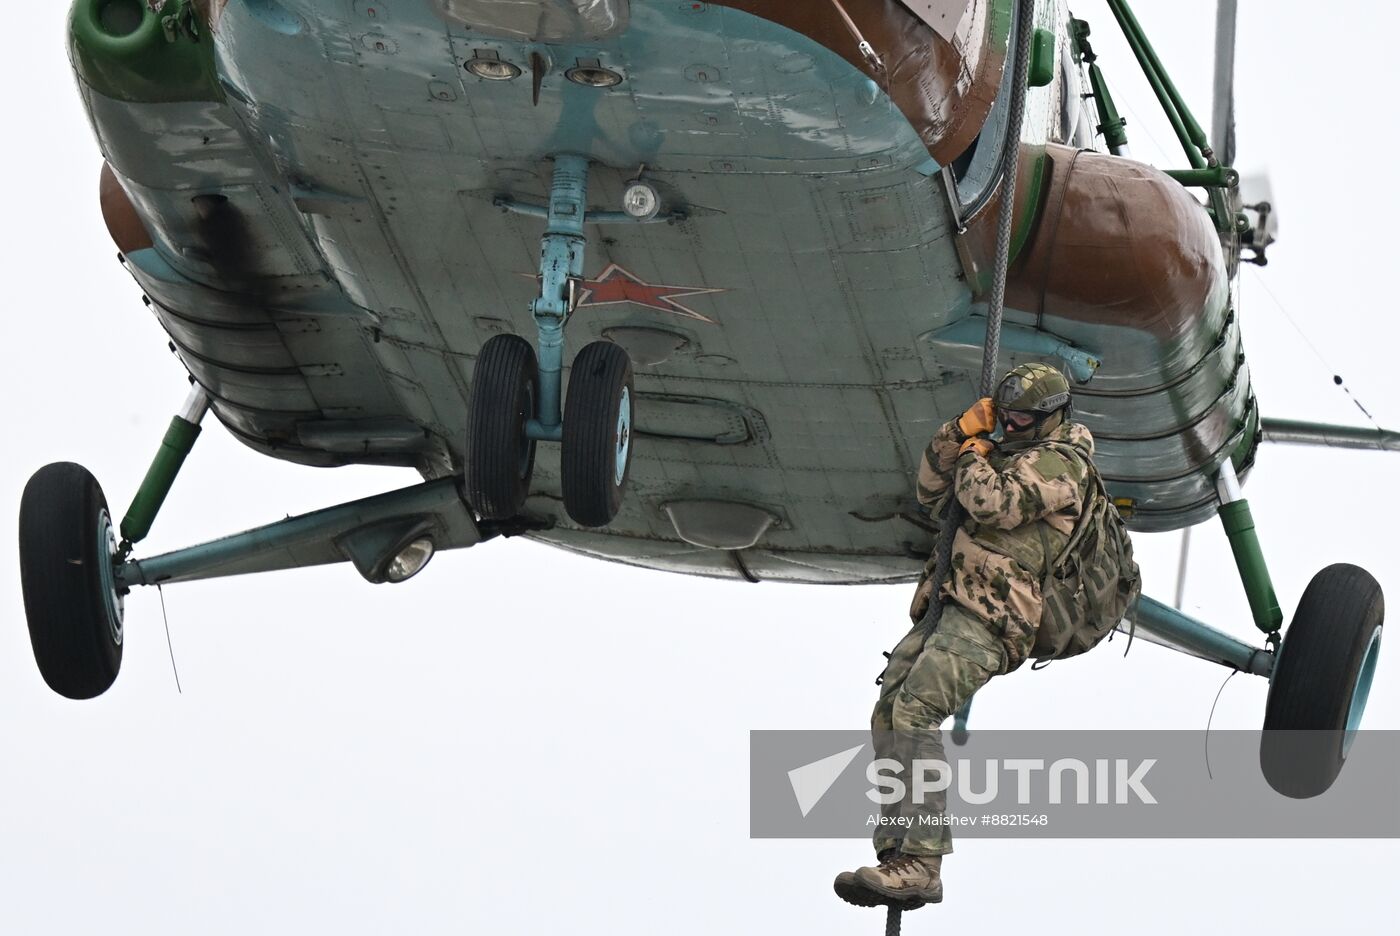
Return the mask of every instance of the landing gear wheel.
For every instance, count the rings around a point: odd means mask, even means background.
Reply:
[[[504,520],[519,515],[528,495],[534,464],[536,443],[526,436],[526,423],[535,416],[538,387],[538,373],[534,349],[528,341],[516,335],[495,335],[484,344],[473,372],[468,428],[466,477],[468,502],[486,520]]]
[[[68,462],[43,466],[28,482],[21,499],[19,547],[23,596],[33,652],[41,675],[52,690],[70,699],[90,699],[102,694],[114,683],[120,669],[123,646],[124,591],[117,586],[114,570],[119,546],[104,494],[94,477],[83,467]]]
[[[632,366],[625,349],[609,341],[596,341],[584,347],[575,360],[571,371],[563,425],[562,452],[562,490],[567,513],[580,525],[594,527],[607,525],[618,513],[630,466],[632,426]]]
[[[1340,563],[1321,570],[1309,583],[1281,647],[1271,680],[1260,752],[1261,768],[1270,785],[1278,792],[1294,798],[1309,798],[1325,792],[1339,774],[1364,711],[1378,656],[1384,613],[1382,588],[1365,569]]]

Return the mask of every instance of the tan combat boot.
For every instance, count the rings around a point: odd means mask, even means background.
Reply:
[[[833,886],[835,893],[845,902],[862,907],[876,907],[886,902],[880,895],[868,890],[858,879],[856,871],[844,871],[836,876]],[[889,849],[878,855],[877,860],[884,860],[886,856],[891,856],[895,853],[895,849]]]
[[[939,875],[942,856],[904,856],[889,848],[878,856],[879,865],[840,873],[834,881],[834,890],[841,899],[856,906],[869,907],[892,905],[913,909],[928,903],[940,902],[942,898],[942,887]]]
[[[879,902],[937,903],[942,901],[943,889],[940,875],[942,855],[927,856],[896,854],[883,859],[877,867],[863,867],[854,873],[855,880],[868,891],[885,899]]]

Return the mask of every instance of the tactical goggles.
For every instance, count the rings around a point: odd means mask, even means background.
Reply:
[[[1043,414],[1038,414],[1014,410],[998,410],[998,418],[1004,431],[1011,432],[1019,432],[1030,428],[1044,418]]]

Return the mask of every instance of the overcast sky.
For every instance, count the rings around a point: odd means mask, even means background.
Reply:
[[[12,532],[0,548],[0,933],[550,933],[879,932],[881,917],[837,902],[830,877],[869,858],[861,841],[750,842],[746,734],[753,728],[858,728],[866,723],[883,651],[904,632],[910,587],[824,588],[720,583],[599,564],[518,540],[443,555],[409,585],[370,587],[348,565],[173,587],[165,594],[184,693],[176,695],[155,591],[130,596],[123,672],[114,689],[94,703],[68,703],[43,686],[28,648]],[[1267,270],[1245,269],[1242,316],[1257,394],[1268,415],[1355,422],[1362,416],[1329,379],[1335,369],[1384,425],[1400,425],[1391,231],[1399,206],[1389,161],[1398,144],[1384,103],[1395,80],[1396,13],[1386,4],[1255,3],[1243,4],[1239,58],[1239,167],[1270,172],[1283,233]],[[77,460],[95,472],[120,516],[185,389],[183,372],[116,257],[97,210],[98,157],[63,54],[65,3],[26,4],[24,33],[0,61],[6,105],[4,274],[10,347],[1,376],[10,427],[0,480],[0,517],[13,524],[25,479],[46,461]],[[1034,926],[1039,931],[1342,930],[1389,914],[1400,843],[1390,842],[1149,841],[1056,842],[964,841],[946,864],[947,903],[907,918],[906,933]],[[1248,489],[1281,599],[1289,614],[1313,572],[1336,560],[1367,565],[1399,606],[1400,456],[1266,447]],[[994,681],[977,699],[979,728],[1202,728],[1226,670],[1138,642],[1125,660],[1118,642],[1079,660]],[[258,456],[210,422],[150,539],[147,554],[414,481],[405,470],[302,468]],[[1174,143],[1101,2],[1078,4],[1126,117],[1135,154],[1167,168],[1182,165]],[[1202,120],[1208,119],[1213,5],[1141,1],[1137,13]],[[1254,632],[1223,534],[1214,523],[1196,531],[1187,610],[1244,637]],[[1215,726],[1256,729],[1262,722],[1266,683],[1240,675],[1222,693]],[[1400,729],[1400,645],[1382,655],[1366,727]],[[1175,579],[1176,535],[1136,538],[1148,591],[1170,601]]]

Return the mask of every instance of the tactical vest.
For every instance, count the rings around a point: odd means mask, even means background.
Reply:
[[[1048,570],[1048,563],[1060,554],[1071,538],[1055,529],[1042,519],[1011,530],[1002,529],[992,524],[981,524],[969,517],[962,527],[972,540],[990,551],[1009,557],[1038,580],[1042,580]],[[1083,467],[1087,460],[1072,445],[1055,445],[1056,451],[1072,465],[1081,465],[1081,474],[1092,469]],[[995,471],[1001,472],[1009,460],[1026,449],[994,452],[988,460]],[[1051,444],[1043,441],[1036,441],[1034,447]]]
[[[1048,558],[1056,557],[1068,542],[1070,538],[1041,519],[1012,530],[1003,530],[992,524],[981,524],[969,516],[963,522],[962,531],[975,543],[990,551],[1010,558],[1038,582],[1044,578],[1048,568]],[[911,603],[910,618],[916,623],[921,620],[936,589],[931,579],[936,569],[937,555],[935,551],[926,561]],[[994,451],[986,457],[992,468],[1000,473],[1010,459],[1045,442],[1035,441],[1018,443]],[[956,496],[954,480],[930,512],[935,516],[941,515],[948,498]],[[1071,464],[1082,464],[1089,459],[1081,456],[1072,458]]]
[[[963,530],[981,546],[1011,558],[1041,584],[1042,614],[1030,656],[1040,660],[1067,658],[1089,650],[1110,634],[1124,616],[1140,591],[1140,574],[1122,518],[1103,485],[1091,456],[1071,443],[1058,440],[1042,440],[1032,444],[1052,446],[1068,462],[1081,467],[1087,484],[1072,535],[1066,536],[1041,519],[1010,531],[966,519]],[[929,557],[910,614],[917,621],[927,603],[926,586],[937,557]],[[990,460],[995,470],[1002,471],[1007,460],[1025,449],[996,452]]]

